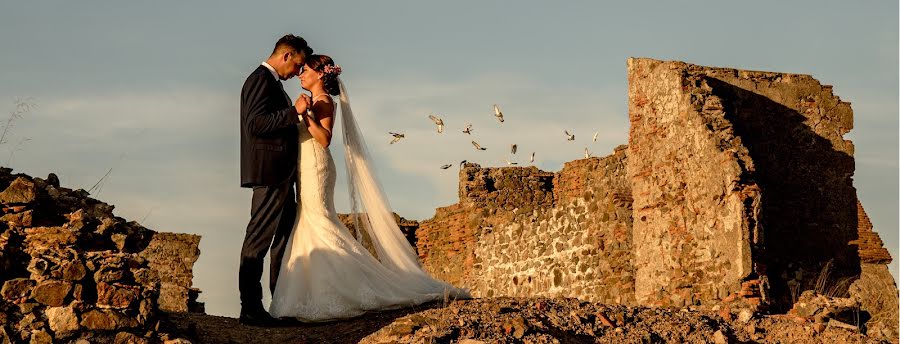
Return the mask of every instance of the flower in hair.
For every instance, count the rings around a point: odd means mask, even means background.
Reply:
[[[326,65],[323,72],[327,75],[334,74],[334,76],[337,76],[341,74],[342,70],[340,66],[338,65]]]

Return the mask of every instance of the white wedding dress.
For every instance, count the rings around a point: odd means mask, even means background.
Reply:
[[[361,218],[366,222],[358,224],[354,227],[367,229],[378,258],[368,251],[339,220],[334,205],[334,191],[336,179],[336,169],[330,150],[316,141],[302,123],[298,129],[300,145],[298,163],[298,207],[297,218],[287,246],[269,312],[274,317],[293,317],[306,322],[324,321],[354,317],[372,310],[384,310],[405,307],[445,298],[471,298],[468,292],[431,277],[421,269],[413,249],[399,230],[392,217],[385,221],[385,209],[390,209],[383,198],[371,206],[364,198],[373,190],[360,190],[352,186],[370,189],[374,186],[359,181],[360,171],[370,175],[368,161],[364,161],[364,170],[351,170],[351,184],[351,193],[360,192],[369,215]],[[344,93],[341,98],[342,102],[341,121],[349,121],[353,128],[349,128],[350,134],[358,134]],[[349,163],[359,168],[360,159],[368,159],[362,142],[362,152],[355,147],[348,147],[348,153],[358,160]],[[362,138],[348,137],[348,125],[344,123],[345,141]],[[373,175],[370,184],[377,186]]]

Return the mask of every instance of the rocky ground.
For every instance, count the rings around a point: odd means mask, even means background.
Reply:
[[[838,323],[823,325],[784,315],[767,316],[739,314],[730,320],[723,319],[718,312],[707,312],[685,309],[660,309],[606,305],[564,298],[507,298],[503,297],[430,303],[407,309],[373,313],[349,320],[272,329],[241,326],[236,319],[198,314],[176,314],[169,319],[174,332],[197,343],[504,343],[882,343]]]

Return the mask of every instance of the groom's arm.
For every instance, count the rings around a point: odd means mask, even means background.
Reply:
[[[245,83],[242,92],[242,98],[247,108],[247,119],[246,123],[248,131],[254,135],[262,135],[274,132],[284,128],[296,125],[299,121],[298,114],[294,106],[289,106],[283,109],[273,111],[269,110],[268,104],[273,101],[273,93],[281,94],[278,92],[273,92],[271,84],[265,80],[263,75],[252,75]]]

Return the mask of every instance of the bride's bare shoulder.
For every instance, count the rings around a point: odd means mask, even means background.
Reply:
[[[318,96],[313,99],[312,109],[317,113],[323,114],[323,116],[330,116],[334,111],[335,107],[333,99],[329,96],[323,96]]]
[[[315,96],[313,99],[314,102],[323,101],[330,103],[333,103],[333,97],[329,95],[325,94],[322,94]]]

